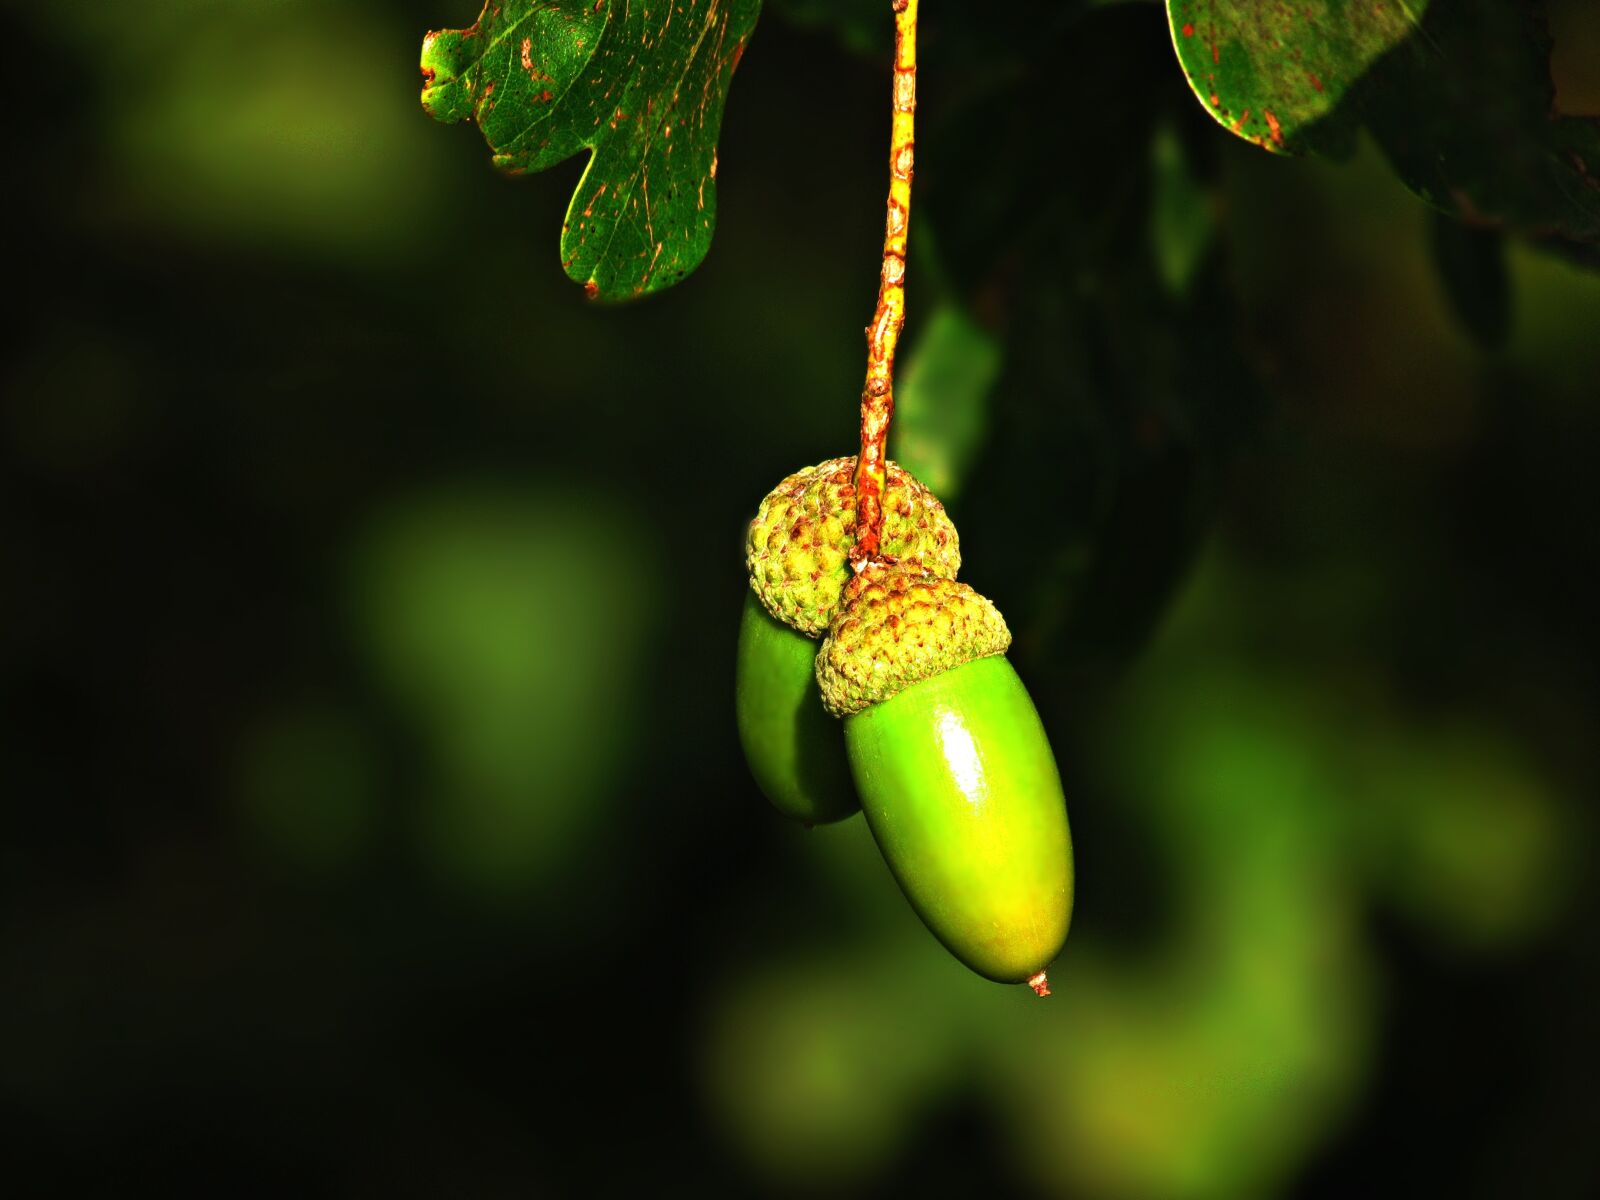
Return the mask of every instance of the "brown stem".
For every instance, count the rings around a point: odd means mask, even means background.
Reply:
[[[904,281],[914,153],[914,122],[916,71],[916,25],[919,0],[891,0],[896,26],[889,192],[880,288],[872,324],[867,328],[868,362],[861,400],[860,449],[854,481],[856,504],[856,542],[849,557],[857,572],[879,557],[887,472],[886,441],[894,406],[893,373],[896,348],[905,317]]]

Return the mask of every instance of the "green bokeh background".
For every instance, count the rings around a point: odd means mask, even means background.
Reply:
[[[1600,577],[1600,274],[1516,240],[1504,247],[1512,315],[1501,345],[1475,342],[1434,265],[1432,220],[1366,144],[1348,162],[1279,161],[1227,136],[1192,105],[1155,6],[1112,6],[1064,33],[1076,70],[1044,74],[1017,38],[978,38],[929,7],[901,452],[941,490],[963,535],[964,576],[1004,609],[1067,783],[1079,872],[1076,923],[1046,1003],[967,974],[916,923],[858,819],[809,833],[771,814],[741,763],[731,708],[743,521],[784,473],[850,449],[882,221],[885,63],[824,4],[770,5],[735,82],[720,151],[720,228],[708,261],[689,281],[642,307],[592,308],[562,276],[555,244],[579,162],[518,182],[496,176],[474,131],[435,127],[416,106],[421,32],[471,21],[470,0],[191,0],[73,7],[5,3],[0,18],[28,100],[12,121],[10,294],[0,395],[0,1089],[19,1179],[44,1170],[65,1195],[246,1189],[289,1194],[1012,1194],[1121,1198],[1590,1195],[1600,1188],[1595,855]],[[1556,58],[1571,111],[1600,96],[1599,36],[1564,3]],[[1019,142],[971,137],[963,115],[1039,82],[1057,102],[1020,111]],[[1061,211],[1031,227],[1011,207],[1016,171]],[[994,223],[1029,229],[1028,251],[978,255]]]

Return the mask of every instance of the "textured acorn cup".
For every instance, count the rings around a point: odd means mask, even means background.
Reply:
[[[769,616],[753,593],[747,593],[739,640],[735,698],[738,731],[746,760],[760,789],[782,814],[808,824],[830,823],[851,815],[860,809],[850,772],[842,729],[820,704],[813,666],[818,643]]]
[[[764,498],[748,531],[747,562],[752,587],[768,612],[788,626],[814,638],[827,631],[839,609],[850,574],[848,556],[855,541],[855,456],[829,460],[789,475]],[[942,505],[929,489],[892,461],[888,465],[880,553],[888,561],[919,564],[923,570],[940,577],[955,579],[960,565],[959,539]]]
[[[847,752],[863,811],[890,870],[921,919],[954,956],[977,973],[998,982],[1027,982],[1047,995],[1044,970],[1060,951],[1070,924],[1074,883],[1071,841],[1060,778],[1042,724],[1022,682],[1003,655],[1011,638],[995,606],[965,585],[903,570],[864,571],[847,589],[847,604],[816,658],[819,684],[830,711],[843,715]]]

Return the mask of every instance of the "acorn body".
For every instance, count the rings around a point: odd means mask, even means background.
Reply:
[[[1025,982],[1038,975],[1059,953],[1069,929],[1074,883],[1072,852],[1063,789],[1043,726],[1020,678],[1003,655],[979,658],[913,684],[893,696],[843,718],[850,765],[864,813],[887,864],[922,921],[955,957],[979,974],[999,982]]]
[[[741,744],[749,767],[760,789],[781,813],[801,822],[819,824],[842,820],[859,810],[839,722],[828,715],[821,703],[813,665],[818,643],[770,616],[753,593],[747,593],[738,641],[736,679],[736,717]]]
[[[1005,657],[1011,634],[995,605],[964,583],[885,564],[863,569],[846,587],[845,602],[816,657],[817,680],[826,709],[843,720],[852,776],[871,830],[900,887],[925,924],[955,957],[979,974],[998,982],[1026,982],[1040,995],[1050,994],[1045,969],[1064,944],[1070,921],[1075,878],[1062,783],[1041,722],[1026,689]]]

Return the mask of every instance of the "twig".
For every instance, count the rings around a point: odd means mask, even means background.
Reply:
[[[886,441],[894,406],[893,373],[896,348],[905,317],[904,280],[914,154],[914,119],[917,63],[916,38],[918,0],[891,0],[896,26],[889,192],[880,287],[873,321],[867,329],[868,363],[861,400],[860,449],[854,482],[856,503],[856,540],[850,556],[853,567],[858,571],[879,557],[887,470]]]

